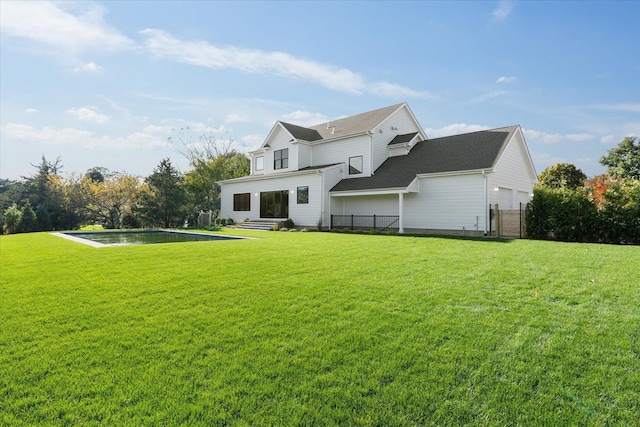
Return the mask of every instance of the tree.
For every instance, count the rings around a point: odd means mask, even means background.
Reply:
[[[9,234],[17,233],[19,229],[22,216],[22,212],[18,207],[16,203],[14,203],[4,211],[4,231]]]
[[[557,188],[576,189],[582,186],[587,177],[582,171],[571,164],[567,163],[559,163],[545,169],[538,177],[539,185],[551,188]]]
[[[101,223],[106,228],[121,228],[126,227],[125,222],[130,225],[135,225],[140,221],[132,220],[135,208],[140,202],[142,191],[142,184],[141,179],[135,176],[121,173],[111,173],[105,168],[101,168],[101,181],[88,172],[80,181],[79,185],[86,221]],[[95,171],[95,167],[89,171]]]
[[[183,183],[183,176],[171,163],[170,159],[164,158],[154,170],[153,174],[146,178],[145,181],[149,187],[149,191],[144,199],[144,210],[147,217],[151,224],[158,224],[164,227],[182,224],[187,214],[185,207],[187,195]]]
[[[609,175],[616,176],[620,178],[640,180],[640,138],[626,137],[618,146],[608,151],[607,154],[601,157],[600,162],[603,166],[607,166]]]
[[[219,181],[248,175],[250,171],[250,162],[248,157],[243,153],[231,148],[233,140],[229,138],[223,141],[217,139],[215,134],[226,133],[225,129],[215,128],[208,129],[196,139],[195,135],[190,128],[183,128],[176,131],[177,136],[169,138],[169,142],[173,145],[174,149],[186,157],[193,169],[185,174],[185,185],[192,197],[194,204],[193,210],[220,210],[220,190]]]

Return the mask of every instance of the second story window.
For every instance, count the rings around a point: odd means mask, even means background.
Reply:
[[[288,149],[280,149],[282,150],[278,150],[274,151],[274,170],[288,168]]]
[[[262,156],[258,156],[260,157],[256,157],[255,162],[255,169],[256,171],[263,170],[264,168],[264,157]]]
[[[349,158],[349,173],[350,175],[355,174],[361,174],[363,171],[363,156],[355,156]]]

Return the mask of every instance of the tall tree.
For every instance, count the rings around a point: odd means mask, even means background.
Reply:
[[[145,198],[144,205],[144,210],[149,221],[154,225],[160,225],[164,227],[169,227],[173,225],[181,225],[186,217],[187,213],[185,204],[187,196],[183,183],[183,176],[171,163],[170,159],[164,158],[154,170],[152,174],[144,180],[149,185],[149,192]]]
[[[558,163],[543,170],[538,177],[539,185],[551,188],[557,188],[576,189],[582,186],[587,177],[583,172],[572,164],[566,163]]]
[[[640,138],[626,137],[618,146],[608,151],[607,154],[601,157],[600,162],[603,166],[607,166],[609,175],[624,179],[628,178],[638,180],[640,179]]]
[[[176,135],[168,139],[176,151],[185,156],[192,169],[185,174],[185,186],[192,196],[194,204],[194,210],[215,210],[220,209],[220,190],[219,181],[248,175],[250,171],[250,161],[246,155],[231,148],[234,141],[230,137],[223,140],[217,139],[217,135],[229,133],[221,128],[213,128],[205,129],[203,133],[196,137],[194,131],[187,127],[175,131]]]

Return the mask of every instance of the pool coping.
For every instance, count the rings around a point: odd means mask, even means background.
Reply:
[[[127,246],[145,246],[143,245],[137,245],[126,243],[118,243],[106,244],[75,236],[76,235],[65,234],[68,232],[52,232],[49,234],[60,237],[96,248]],[[207,233],[190,231],[186,231],[171,229],[146,229],[142,230],[119,230],[122,231],[138,232],[143,231],[160,231],[173,233],[188,234],[229,238],[228,240],[248,240],[255,239],[254,237],[240,236],[234,236],[211,233]],[[78,234],[87,233],[87,234],[96,233],[96,231],[88,231],[84,232],[80,231],[67,231]],[[101,231],[106,233],[113,232],[119,232],[114,230],[115,231]]]

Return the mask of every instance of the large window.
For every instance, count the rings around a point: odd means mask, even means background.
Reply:
[[[260,218],[288,218],[289,214],[289,193],[288,189],[283,191],[261,192],[260,195]]]
[[[349,174],[361,174],[363,171],[363,156],[355,156],[349,158]]]
[[[263,170],[264,168],[264,156],[260,156],[255,158],[255,169],[256,171]]]
[[[300,186],[302,187],[297,187],[297,204],[308,204],[309,202],[309,187],[307,186]]]
[[[250,207],[251,193],[241,193],[239,194],[234,194],[234,206],[233,211],[250,211]]]
[[[278,150],[274,151],[274,168],[275,170],[288,168],[288,149],[280,149],[282,150]]]

